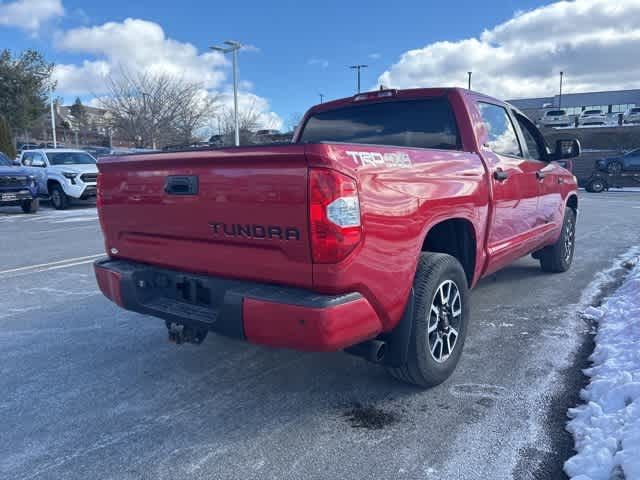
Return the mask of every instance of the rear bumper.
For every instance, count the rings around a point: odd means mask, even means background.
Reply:
[[[336,351],[375,337],[382,331],[381,322],[369,302],[359,292],[340,295],[322,295],[303,289],[191,274],[123,260],[102,259],[95,262],[94,266],[98,284],[103,294],[125,309],[162,318],[167,321],[205,329],[227,336],[258,344],[307,351]]]

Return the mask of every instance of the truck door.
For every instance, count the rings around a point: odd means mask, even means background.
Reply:
[[[546,147],[543,137],[534,125],[520,113],[512,112],[515,118],[522,137],[525,157],[535,168],[534,175],[538,183],[539,193],[538,214],[535,227],[557,225],[563,221],[563,200],[560,187],[561,175],[561,167],[556,163],[546,161]]]
[[[478,107],[487,131],[487,136],[481,150],[489,171],[493,192],[493,218],[490,226],[487,245],[490,262],[488,270],[493,271],[498,269],[530,251],[531,243],[535,228],[538,223],[538,203],[539,187],[536,173],[541,167],[540,162],[524,158],[524,150],[518,137],[512,118],[503,106],[484,102],[477,102]]]

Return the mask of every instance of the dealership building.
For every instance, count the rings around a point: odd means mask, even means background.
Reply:
[[[532,121],[537,122],[546,110],[561,108],[567,111],[567,115],[578,116],[583,110],[600,109],[612,119],[626,112],[629,108],[640,107],[640,89],[632,90],[608,91],[597,92],[575,93],[566,94],[549,97],[516,99],[507,101],[525,113]]]

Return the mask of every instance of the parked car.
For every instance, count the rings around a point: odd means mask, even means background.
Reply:
[[[620,156],[605,158],[596,161],[596,168],[601,171],[604,171],[612,175],[616,175],[625,172],[640,172],[640,148],[630,151]]]
[[[592,110],[586,110],[581,113],[578,118],[578,125],[580,126],[601,125],[605,125],[607,122],[607,118],[604,112],[598,109]]]
[[[442,382],[452,373],[460,357],[470,321],[469,289],[481,278],[530,253],[547,273],[568,271],[573,257],[578,200],[576,178],[554,161],[580,155],[578,140],[559,140],[551,153],[537,127],[510,104],[464,89],[380,90],[314,106],[305,116],[292,144],[217,149],[198,152],[174,152],[99,159],[100,183],[97,203],[108,256],[94,264],[98,285],[104,294],[123,308],[164,319],[172,341],[201,343],[209,330],[258,344],[309,351],[345,350],[387,367],[394,377],[425,388]]]
[[[558,109],[547,111],[542,117],[539,122],[541,126],[546,127],[567,127],[572,124],[572,120],[567,114],[566,110]]]
[[[634,107],[629,109],[625,112],[625,113],[623,117],[623,123],[626,124],[639,124],[640,122],[640,107]]]
[[[91,154],[94,158],[98,158],[100,156],[110,155],[112,150],[108,147],[100,146],[86,146],[81,149]]]
[[[84,200],[95,196],[98,171],[95,158],[83,150],[61,149],[36,149],[22,152],[20,162],[24,167],[28,167],[31,174],[36,178],[39,194],[50,199],[55,209],[66,209],[74,198]]]
[[[26,169],[14,166],[12,160],[7,157],[4,153],[0,152],[0,206],[20,206],[25,213],[36,213],[39,207],[38,193],[35,179]]]

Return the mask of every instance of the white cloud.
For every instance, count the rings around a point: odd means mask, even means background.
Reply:
[[[41,25],[47,21],[64,15],[64,9],[61,0],[16,0],[12,2],[0,3],[0,25],[12,26],[35,33],[40,29]]]
[[[329,61],[325,59],[319,58],[315,58],[315,57],[308,60],[308,65],[317,65],[323,68],[328,68],[329,64]]]
[[[640,51],[640,0],[577,0],[573,2],[562,1],[527,12],[518,12],[512,19],[483,32],[480,36],[456,41],[443,41],[405,52],[400,59],[379,77],[379,83],[398,88],[437,86],[466,86],[467,72],[472,70],[472,88],[502,98],[514,98],[532,96],[551,96],[557,92],[559,71],[565,71],[565,92],[627,88],[637,88],[640,75],[640,63],[635,61]]]
[[[221,53],[212,51],[200,52],[194,45],[169,38],[159,24],[145,20],[128,18],[122,22],[109,22],[102,25],[77,28],[60,33],[55,42],[57,48],[67,52],[85,54],[88,58],[78,64],[57,64],[54,71],[58,93],[74,98],[77,95],[102,95],[106,93],[105,78],[110,75],[117,75],[122,71],[133,73],[169,73],[193,82],[200,82],[205,90],[214,95],[220,91],[219,98],[224,108],[233,108],[233,100],[228,83],[230,79],[228,73],[230,62]],[[253,108],[259,115],[260,124],[266,128],[280,128],[283,122],[277,114],[271,111],[268,100],[250,92],[254,85],[249,80],[241,79],[240,83],[239,108]],[[247,45],[241,50],[249,52],[259,52],[258,47]]]
[[[243,112],[252,111],[258,113],[258,118],[259,128],[266,129],[282,129],[284,124],[283,120],[279,115],[272,111],[268,100],[253,93],[244,91],[239,91],[238,96],[238,111]],[[218,100],[222,108],[232,112],[234,107],[233,102],[233,91],[225,91],[218,94]]]
[[[85,60],[81,65],[69,64],[56,65],[54,76],[58,82],[58,90],[63,93],[83,94],[92,93],[104,93],[105,87],[104,78],[108,75],[123,70],[134,72],[167,73],[179,76],[189,81],[201,82],[205,88],[218,88],[226,78],[223,68],[229,63],[220,53],[214,51],[201,53],[192,44],[180,42],[167,37],[161,26],[153,22],[130,18],[122,22],[110,22],[97,26],[76,28],[60,34],[56,40],[56,45],[59,49],[69,52],[89,54],[97,58],[90,60]]]

